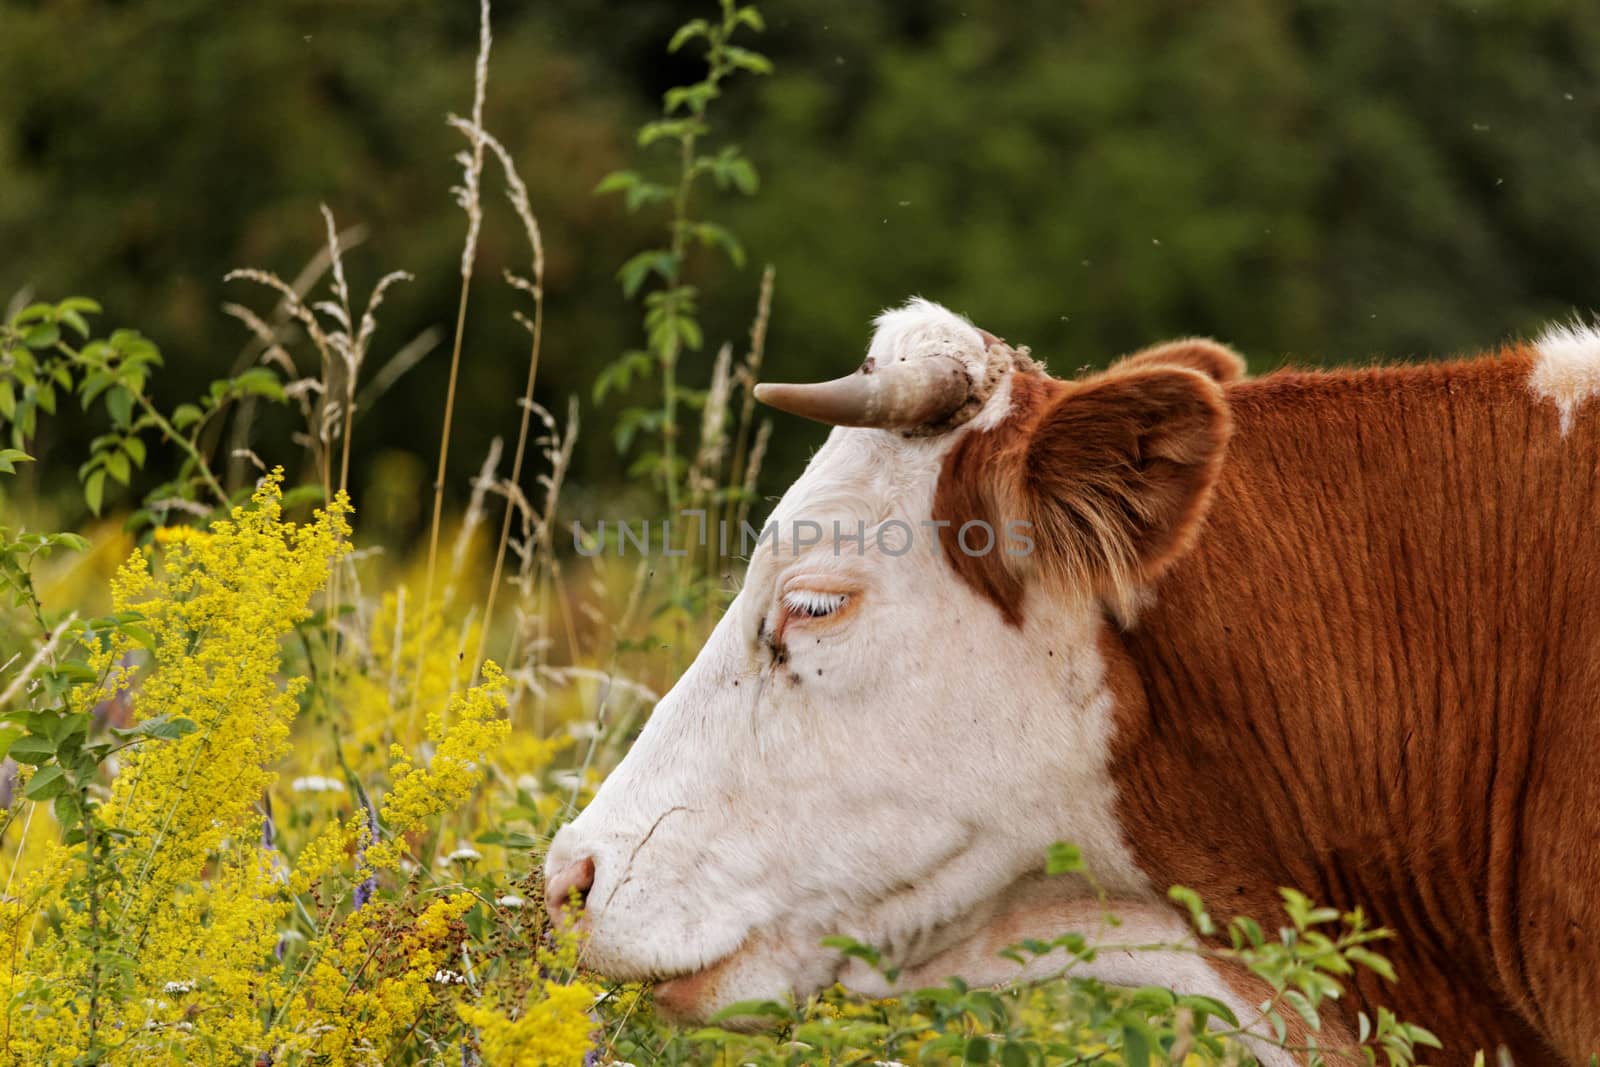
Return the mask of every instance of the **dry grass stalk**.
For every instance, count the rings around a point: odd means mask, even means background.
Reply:
[[[484,522],[487,514],[486,502],[489,494],[498,488],[497,473],[504,447],[502,438],[496,436],[491,442],[479,471],[472,481],[468,505],[465,511],[452,548],[451,565],[443,599],[447,603],[454,599],[454,591],[464,572],[472,540]]]
[[[544,493],[542,503],[536,508],[513,482],[506,485],[508,508],[520,516],[520,536],[511,540],[508,547],[517,560],[515,583],[519,593],[506,660],[508,667],[523,668],[525,655],[544,654],[548,641],[546,627],[549,586],[559,579],[559,565],[553,550],[553,530],[562,490],[571,463],[579,428],[577,398],[569,398],[565,432],[560,431],[552,415],[543,408],[530,402],[530,408],[545,430],[535,442],[550,469],[537,480]],[[577,654],[577,632],[563,592],[560,607],[574,658]]]
[[[317,350],[321,365],[321,378],[297,378],[293,361],[279,339],[282,331],[242,307],[231,305],[230,311],[248,327],[262,348],[261,361],[285,368],[292,379],[285,386],[286,395],[298,402],[307,422],[307,433],[296,438],[307,443],[320,474],[325,500],[334,495],[332,448],[335,433],[342,439],[337,491],[348,494],[352,428],[356,405],[356,387],[377,326],[377,313],[390,286],[412,276],[400,270],[382,276],[370,293],[358,320],[354,312],[349,285],[342,258],[343,240],[329,207],[321,206],[327,236],[321,266],[314,274],[304,270],[298,280],[319,278],[324,270],[331,270],[333,299],[306,305],[306,291],[268,272],[236,269],[226,277],[256,281],[279,292],[278,314],[301,325]],[[326,628],[332,653],[338,654],[334,641],[344,568],[336,567],[331,575],[327,597]]]
[[[772,427],[772,420],[763,420],[757,433],[745,472],[737,514],[737,527],[741,532],[748,519],[750,508],[756,497],[757,484],[761,467],[770,438]]]
[[[507,197],[522,225],[531,247],[531,279],[505,272],[508,283],[528,293],[533,301],[534,313],[531,322],[518,315],[531,334],[528,374],[521,404],[522,412],[509,478],[512,486],[519,486],[534,406],[534,395],[541,353],[544,311],[543,288],[545,261],[541,230],[532,209],[526,187],[509,153],[500,142],[479,125],[452,115],[449,122],[469,136],[475,144],[488,147],[500,163],[507,186]],[[503,572],[513,519],[513,501],[508,497],[484,609],[484,625],[474,660],[476,669],[481,666]]]
[[[489,0],[480,0],[480,23],[479,48],[474,70],[474,92],[471,125],[477,133],[470,135],[471,149],[457,157],[463,168],[463,184],[454,190],[458,203],[467,214],[468,226],[461,259],[461,282],[439,451],[421,616],[425,621],[430,610],[438,547],[449,446],[468,302],[482,216],[480,192],[485,143],[481,135],[491,42]],[[420,686],[420,669],[415,685]]]
[[[242,348],[230,373],[236,377],[253,364],[277,365],[284,369],[287,382],[300,377],[287,350],[297,339],[294,322],[285,301],[280,300],[274,307],[268,319],[264,320],[240,305],[229,303],[223,305],[224,312],[244,322],[252,337]],[[228,449],[230,460],[227,472],[227,484],[236,488],[244,479],[244,467],[240,460],[239,451],[248,447],[259,400],[253,396],[244,398],[231,425]],[[330,247],[322,246],[288,284],[301,303],[331,266]],[[333,246],[346,252],[366,241],[366,227],[354,226],[338,233]]]
[[[748,514],[748,495],[753,492],[755,479],[750,473],[750,466],[759,470],[759,457],[750,453],[751,429],[756,423],[755,412],[754,386],[759,381],[768,329],[775,278],[775,267],[768,263],[763,272],[756,313],[750,332],[750,347],[736,374],[736,383],[743,393],[728,486],[732,490],[724,504],[722,520],[725,525],[735,521],[743,522]]]

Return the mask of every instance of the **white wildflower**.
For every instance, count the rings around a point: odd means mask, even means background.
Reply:
[[[336,778],[317,775],[310,775],[295,778],[291,784],[291,791],[298,793],[343,793],[346,788],[344,783]]]

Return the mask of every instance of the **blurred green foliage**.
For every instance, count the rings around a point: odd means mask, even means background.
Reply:
[[[685,382],[703,384],[720,341],[742,342],[765,261],[778,268],[767,368],[773,378],[840,374],[856,364],[873,312],[916,292],[952,305],[1066,373],[1167,335],[1208,333],[1240,346],[1258,372],[1282,361],[1418,356],[1486,346],[1600,300],[1600,6],[1586,0],[1148,2],[947,0],[784,0],[764,6],[774,75],[730,87],[718,128],[742,146],[763,177],[758,197],[705,193],[750,255],[742,271],[709,251],[695,266],[707,343],[680,368]],[[444,118],[469,106],[477,5],[409,1],[225,5],[195,0],[0,0],[0,292],[96,293],[113,324],[135,325],[159,343],[171,369],[158,386],[167,407],[233,370],[245,332],[217,306],[250,295],[222,283],[224,271],[245,264],[294,275],[322,241],[319,200],[368,233],[349,263],[363,285],[390,268],[414,271],[418,283],[385,307],[377,361],[428,326],[452,322],[462,222],[449,197],[460,139]],[[542,400],[589,395],[596,368],[642,341],[614,271],[653,240],[652,224],[592,190],[607,172],[672,163],[635,151],[631,131],[659,110],[664,90],[695,80],[694,58],[663,51],[673,28],[714,3],[502,0],[495,8],[495,57],[487,121],[519,160],[546,235],[548,308]],[[498,268],[525,266],[521,236],[491,184],[475,308],[467,336],[452,489],[462,493],[491,436],[513,428],[526,348]],[[427,456],[435,448],[446,357],[438,350],[357,420],[357,493],[397,451]],[[599,493],[624,481],[605,429],[613,410],[587,416],[575,481]],[[785,485],[822,431],[782,420],[763,485]],[[43,467],[69,474],[89,453],[68,430],[35,446]]]

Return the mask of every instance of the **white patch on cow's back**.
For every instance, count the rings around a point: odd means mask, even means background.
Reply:
[[[1577,410],[1588,400],[1600,395],[1600,327],[1577,320],[1566,324],[1551,324],[1534,343],[1538,356],[1529,381],[1530,388],[1541,397],[1556,404],[1559,412],[1561,433],[1564,438],[1573,427]]]

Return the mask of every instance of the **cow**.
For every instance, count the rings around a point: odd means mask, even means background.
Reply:
[[[1503,1045],[1520,1065],[1584,1063],[1600,1045],[1600,333],[1579,321],[1468,360],[1247,376],[1238,355],[1211,340],[1172,341],[1068,381],[942,306],[916,299],[879,316],[864,365],[831,383],[760,386],[765,403],[836,426],[772,514],[777,533],[752,552],[743,589],[591,804],[553,838],[545,868],[554,904],[579,898],[587,962],[609,977],[657,981],[657,1003],[684,1018],[703,1018],[740,999],[810,994],[837,980],[870,995],[959,977],[999,985],[1062,961],[1021,966],[997,953],[1018,940],[1095,927],[1105,891],[1129,941],[1182,945],[1192,934],[1165,888],[1192,887],[1221,915],[1279,916],[1281,886],[1345,909],[1360,906],[1399,935],[1388,948],[1399,983],[1364,974],[1329,1012],[1323,1047],[1353,1039],[1357,1011],[1382,1003],[1441,1035],[1445,1064]],[[1215,996],[1247,1019],[1263,988],[1222,962],[1180,950],[1103,954],[1082,974]],[[832,933],[874,944],[901,969],[897,982],[818,943]],[[1045,878],[1042,858],[1056,840],[1080,846],[1087,874]],[[785,531],[807,521],[835,534],[813,544]]]

